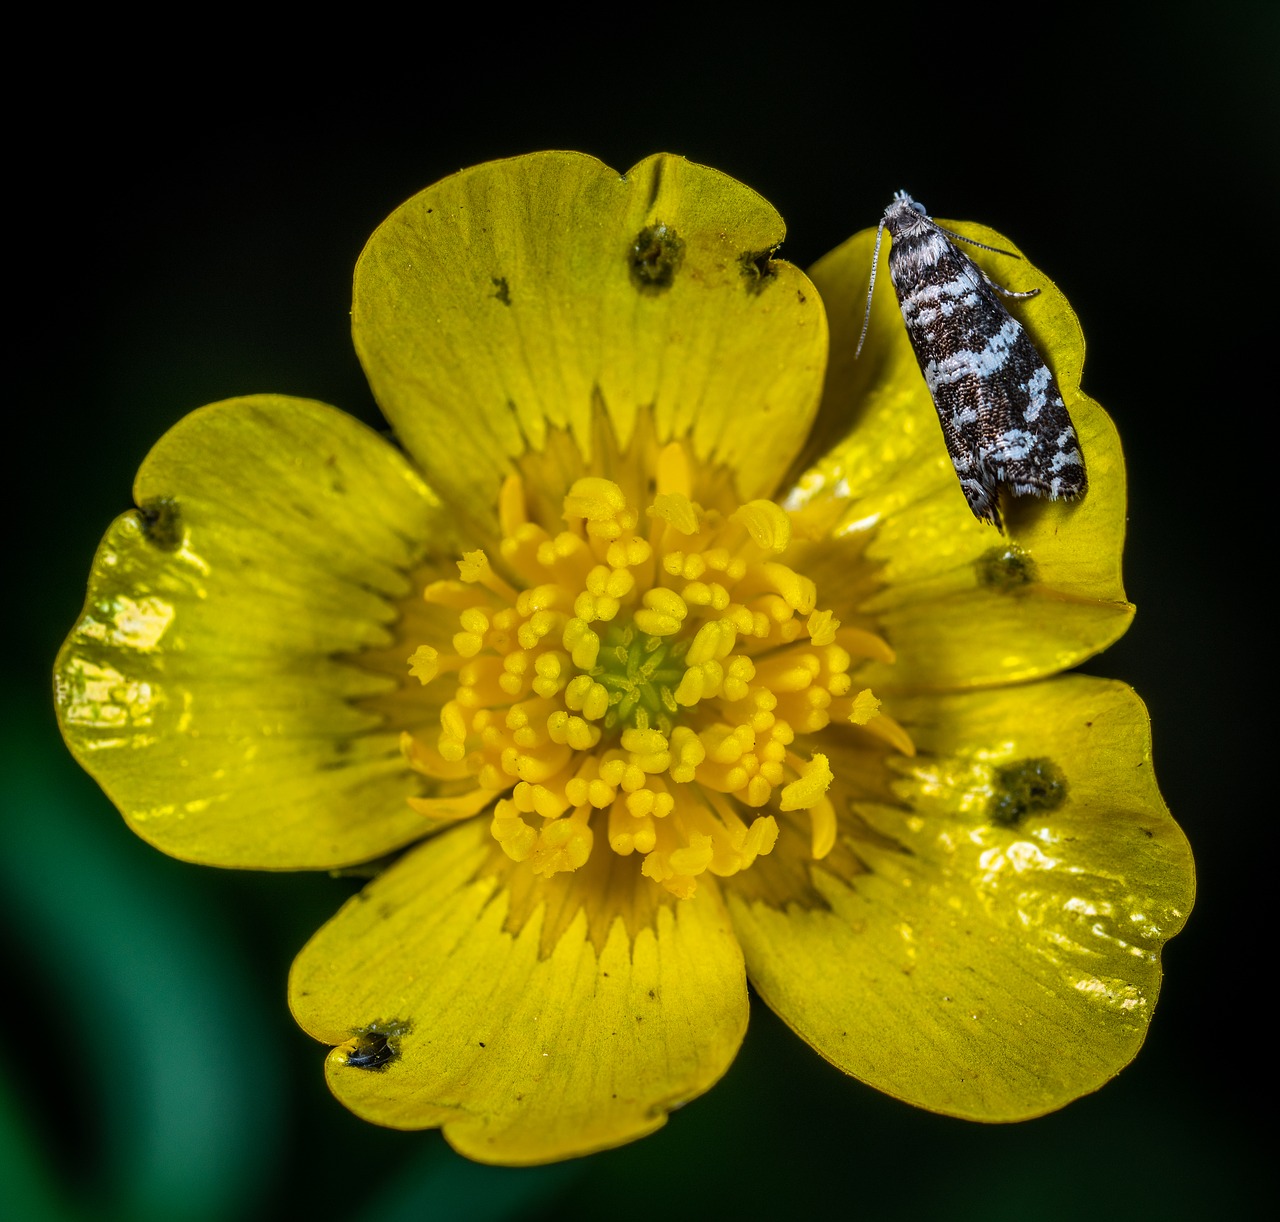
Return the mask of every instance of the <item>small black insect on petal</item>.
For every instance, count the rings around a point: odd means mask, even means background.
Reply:
[[[662,223],[655,223],[640,231],[632,243],[630,254],[630,272],[633,283],[643,292],[656,293],[670,288],[684,257],[685,243],[672,228]]]
[[[349,1067],[368,1070],[383,1070],[400,1056],[400,1038],[410,1030],[409,1023],[398,1020],[378,1020],[367,1027],[357,1030],[353,1037],[354,1046],[345,1054],[344,1063]]]
[[[1012,828],[1031,814],[1042,815],[1058,809],[1066,799],[1068,788],[1065,776],[1053,761],[1045,756],[1018,760],[997,768],[993,779],[995,788],[988,815],[993,823]]]
[[[1034,583],[1038,580],[1037,566],[1029,553],[1013,544],[987,550],[974,562],[982,585],[1000,592],[1013,591]]]
[[[169,497],[157,497],[142,504],[137,513],[144,536],[151,544],[163,551],[170,552],[175,551],[183,544],[184,526],[180,509],[176,501]]]
[[[739,256],[739,266],[747,288],[750,293],[755,294],[761,293],[766,286],[777,278],[777,266],[773,260],[774,248],[760,251],[747,251]]]

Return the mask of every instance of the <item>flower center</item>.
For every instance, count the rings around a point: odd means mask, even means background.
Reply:
[[[688,640],[669,642],[660,637],[643,635],[630,623],[624,626],[611,625],[606,631],[591,678],[608,692],[609,706],[601,723],[606,735],[630,728],[645,730],[652,726],[668,737],[675,727],[680,709],[675,696],[685,672],[682,660],[688,646]]]
[[[673,443],[658,455],[654,497],[642,517],[618,484],[601,477],[578,478],[563,501],[564,530],[554,533],[528,517],[523,481],[510,476],[499,497],[500,573],[484,552],[468,552],[459,563],[460,580],[435,581],[423,591],[427,604],[457,615],[453,637],[418,646],[409,669],[424,684],[453,682],[453,695],[441,704],[437,736],[405,736],[405,753],[415,769],[455,789],[452,799],[410,799],[434,818],[470,816],[493,802],[492,833],[508,856],[544,876],[582,866],[602,831],[612,852],[643,856],[642,873],[681,897],[693,894],[700,873],[733,874],[775,847],[779,813],[807,811],[814,855],[823,856],[835,841],[835,812],[827,793],[833,776],[824,753],[799,754],[794,744],[837,720],[862,726],[876,716],[878,704],[868,691],[853,694],[849,669],[857,658],[892,659],[887,646],[871,632],[842,628],[829,611],[817,609],[816,585],[784,561],[793,541],[789,513],[770,501],[752,501],[725,512],[694,503],[685,451]],[[880,735],[900,744],[905,736],[886,719]]]

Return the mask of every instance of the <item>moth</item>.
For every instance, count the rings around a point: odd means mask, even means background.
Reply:
[[[898,191],[879,223],[859,353],[866,334],[881,240],[886,227],[890,235],[889,270],[909,338],[941,424],[945,443],[966,500],[975,517],[1001,528],[1000,495],[1002,487],[1015,496],[1035,495],[1053,500],[1083,495],[1088,483],[1078,440],[1055,377],[1021,325],[1007,311],[999,298],[1028,298],[1041,291],[1013,292],[993,282],[952,240],[1017,257],[941,228],[906,191]]]

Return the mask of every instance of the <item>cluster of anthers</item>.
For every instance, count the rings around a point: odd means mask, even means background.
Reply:
[[[812,855],[820,859],[834,846],[837,827],[827,755],[796,753],[795,740],[840,721],[865,727],[901,750],[911,743],[868,690],[854,692],[849,669],[862,659],[892,660],[886,642],[862,628],[843,628],[828,610],[818,610],[816,584],[781,560],[792,541],[792,517],[772,501],[752,500],[727,513],[694,504],[684,448],[670,444],[657,456],[655,493],[645,524],[618,484],[601,477],[578,478],[563,501],[564,530],[555,535],[528,518],[523,480],[509,476],[499,499],[501,574],[483,551],[467,552],[459,563],[460,580],[434,581],[423,591],[427,604],[458,615],[452,641],[420,645],[410,658],[410,672],[424,684],[452,682],[454,693],[440,708],[438,737],[404,735],[403,750],[415,769],[437,780],[470,779],[478,803],[493,804],[492,833],[508,856],[545,876],[584,865],[601,830],[614,853],[643,855],[642,873],[682,898],[694,894],[699,874],[732,875],[775,847],[779,822],[763,808],[808,813]],[[440,805],[428,799],[410,799],[426,813],[439,814]]]

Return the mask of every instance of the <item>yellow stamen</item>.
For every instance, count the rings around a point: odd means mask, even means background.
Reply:
[[[456,615],[456,629],[415,647],[409,672],[434,693],[452,675],[453,693],[433,713],[436,732],[403,736],[402,749],[411,769],[446,791],[413,799],[414,807],[431,820],[462,818],[492,803],[491,831],[507,856],[544,876],[577,869],[588,859],[602,828],[601,850],[643,857],[642,874],[678,896],[691,896],[702,873],[733,875],[775,848],[782,818],[808,817],[813,858],[830,853],[839,835],[835,779],[816,734],[870,735],[887,749],[911,753],[910,737],[852,677],[866,661],[891,662],[892,652],[880,637],[863,628],[846,628],[818,602],[818,588],[793,558],[792,514],[770,501],[694,503],[692,471],[683,446],[672,443],[658,454],[653,500],[643,517],[616,482],[596,475],[575,480],[563,501],[564,528],[535,520],[517,475],[505,480],[498,500],[500,574],[483,551],[467,552],[458,565],[460,580],[433,581],[423,592],[429,605]]]

